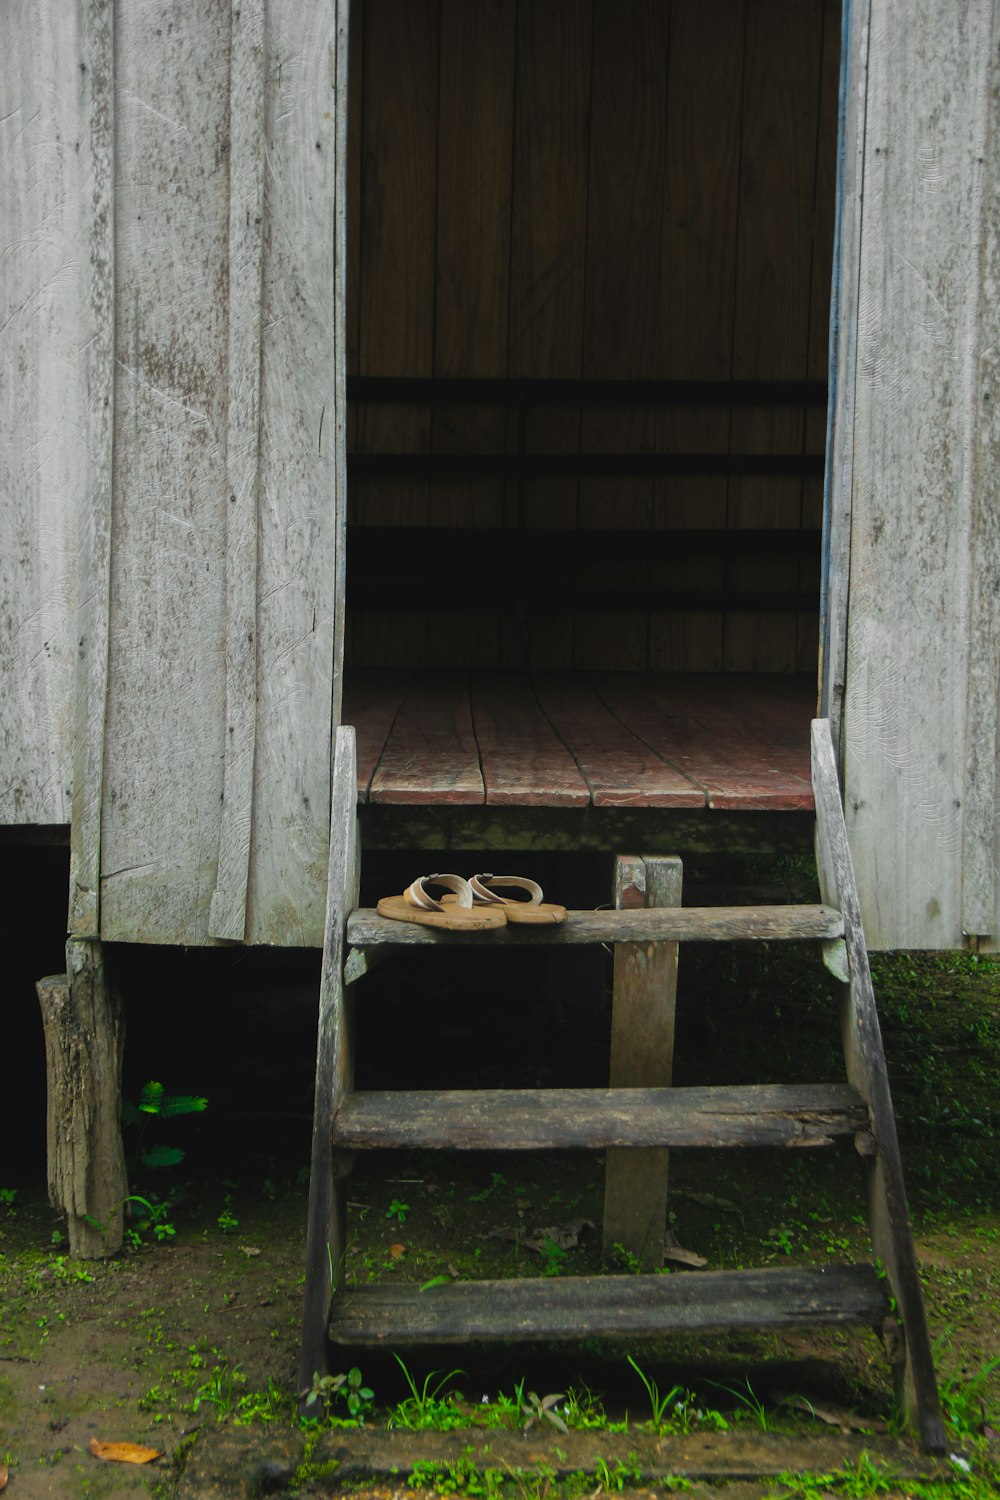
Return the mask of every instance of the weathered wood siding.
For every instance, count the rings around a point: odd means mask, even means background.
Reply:
[[[321,943],[327,867],[331,724],[338,711],[342,594],[343,318],[342,130],[338,124],[338,73],[345,68],[346,17],[333,6],[286,0],[214,0],[191,11],[170,6],[120,8],[115,46],[115,420],[110,641],[101,840],[101,932],[110,939],[200,943],[215,938],[297,945]]]
[[[957,947],[972,933],[998,941],[996,791],[998,651],[997,390],[995,376],[1000,324],[997,202],[998,50],[1000,23],[992,0],[974,0],[943,7],[930,0],[872,0],[856,7],[854,51],[867,57],[867,92],[861,196],[860,251],[845,251],[844,276],[855,282],[856,364],[838,372],[852,387],[844,421],[852,428],[850,580],[843,746],[848,820],[868,940],[875,947]]]
[[[401,0],[352,0],[350,370],[363,376],[802,380],[826,375],[841,0]],[[625,529],[636,531],[636,556],[594,573],[594,608],[533,618],[527,656],[535,668],[809,671],[816,663],[818,611],[720,609],[720,595],[820,593],[816,566],[790,555],[742,557],[711,546],[648,563],[640,537],[650,531],[818,528],[822,486],[810,477],[639,476],[528,479],[520,496],[512,479],[363,478],[352,492],[351,522],[366,527]],[[822,453],[823,418],[799,405],[772,409],[721,406],[705,409],[540,408],[527,416],[527,453]],[[351,612],[350,659],[354,666],[519,666],[523,647],[515,580],[508,602],[468,615],[368,604]],[[351,437],[357,453],[513,453],[518,442],[517,415],[497,408],[361,405]],[[602,611],[600,591],[649,597],[655,606]],[[657,609],[658,596],[701,594],[715,602],[705,608]],[[477,566],[476,538],[469,535],[469,567]]]
[[[89,142],[79,133],[88,81],[80,72],[80,47],[75,7],[56,0],[12,0],[0,7],[0,401],[0,824],[67,824],[71,816],[76,574],[73,543],[77,515],[86,491],[85,441],[80,379],[82,189],[90,168]]]

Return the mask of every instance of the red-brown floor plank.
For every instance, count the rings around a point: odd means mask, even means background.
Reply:
[[[522,674],[483,674],[474,679],[472,691],[473,716],[488,804],[549,807],[585,806],[590,804],[590,789],[575,762],[538,705],[529,679]]]
[[[740,692],[725,675],[687,680],[686,674],[638,676],[605,673],[588,675],[599,697],[630,729],[706,789],[710,807],[734,810],[793,810],[813,807],[808,757],[808,722],[803,726],[801,749],[789,743],[787,729],[777,731],[778,744],[767,743],[750,730],[740,710]]]
[[[409,692],[400,709],[371,784],[370,799],[372,803],[474,805],[484,802],[484,788],[471,714],[468,673],[416,673]]]
[[[346,674],[341,721],[355,727],[357,744],[357,778],[359,803],[367,801],[373,776],[392,728],[398,710],[406,694],[413,673],[376,669]]]
[[[590,788],[594,807],[697,807],[705,805],[705,792],[665,760],[626,727],[589,688],[583,676],[570,674],[533,674],[536,695],[553,728],[572,753]]]

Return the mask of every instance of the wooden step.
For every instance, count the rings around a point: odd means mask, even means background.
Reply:
[[[448,931],[382,917],[374,909],[356,909],[347,920],[347,943],[356,950],[383,944],[474,944],[478,946],[521,944],[582,944],[667,941],[704,942],[747,940],[787,941],[838,938],[844,933],[840,911],[825,905],[778,905],[774,906],[662,908],[614,911],[571,911],[566,922],[552,927],[510,923],[494,931]]]
[[[677,1088],[411,1091],[351,1093],[345,1097],[333,1122],[333,1144],[340,1149],[408,1148],[470,1150],[599,1149],[610,1147],[711,1147],[770,1146],[821,1147],[868,1128],[868,1111],[858,1092],[845,1084]]]
[[[773,1329],[822,1325],[865,1324],[879,1328],[888,1306],[882,1283],[871,1265],[837,1265],[722,1272],[680,1272],[660,1275],[573,1277],[451,1283],[422,1291],[415,1283],[346,1288],[335,1295],[329,1328],[330,1339],[346,1345],[456,1344],[492,1339],[508,1342],[543,1340],[578,1341],[584,1332],[589,1337],[654,1337],[668,1334],[728,1332],[737,1329]]]

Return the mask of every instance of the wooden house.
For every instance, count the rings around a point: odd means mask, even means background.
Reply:
[[[321,946],[327,890],[333,732],[342,721],[357,727],[361,847],[425,851],[576,849],[796,848],[812,837],[808,722],[816,711],[832,723],[868,946],[993,949],[1000,934],[996,802],[1000,557],[995,482],[998,283],[996,7],[983,0],[257,0],[209,3],[16,0],[3,7],[0,592],[0,826],[70,830],[69,938],[94,960],[103,942]]]

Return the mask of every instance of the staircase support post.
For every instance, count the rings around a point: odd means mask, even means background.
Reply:
[[[671,1086],[679,944],[672,942],[624,943],[615,944],[610,1075],[610,1087],[667,1087]],[[654,1270],[662,1266],[667,1208],[668,1153],[665,1148],[638,1150],[614,1148],[607,1152],[603,1245],[604,1259],[612,1258],[616,1244],[638,1260],[642,1270]],[[618,856],[615,867],[614,906],[619,910],[640,907],[677,907],[682,901],[683,861],[673,856]]]

